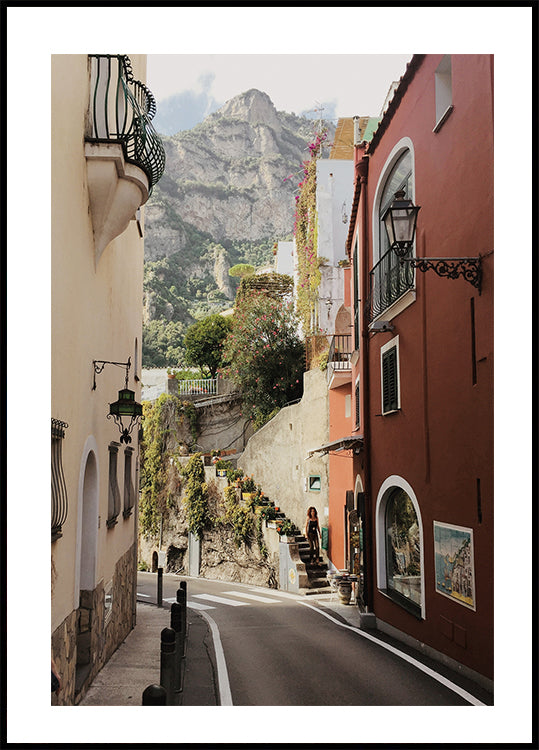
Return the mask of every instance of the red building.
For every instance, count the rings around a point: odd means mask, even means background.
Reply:
[[[355,189],[347,245],[350,262],[350,312],[352,331],[348,371],[337,371],[339,356],[330,355],[330,471],[329,556],[336,568],[348,567],[362,573],[362,611],[375,614],[377,627],[415,643],[444,660],[453,661],[489,682],[493,676],[493,59],[489,55],[417,55],[412,58],[370,143],[355,143]],[[399,190],[399,199],[419,208],[413,241],[391,244],[384,222]]]

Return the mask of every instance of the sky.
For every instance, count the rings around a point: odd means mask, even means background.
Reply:
[[[378,117],[392,82],[397,81],[404,73],[412,54],[381,54],[376,55],[354,54],[276,54],[269,54],[149,55],[147,65],[147,84],[157,100],[157,113],[154,119],[154,126],[159,133],[170,135],[182,130],[191,128],[230,99],[254,87],[268,94],[277,110],[304,115],[311,118],[333,119],[357,115]]]
[[[45,685],[50,638],[48,627],[35,628],[36,618],[24,616],[24,612],[39,612],[38,621],[48,623],[50,608],[49,576],[50,546],[40,520],[48,512],[50,388],[50,54],[112,53],[166,55],[241,55],[239,77],[221,76],[223,62],[194,71],[182,64],[175,92],[149,60],[150,86],[159,100],[188,91],[216,102],[236,95],[246,85],[266,90],[277,108],[300,110],[319,102],[334,102],[337,115],[376,114],[394,74],[389,70],[371,104],[356,66],[332,65],[345,55],[399,55],[404,59],[411,53],[474,53],[495,54],[495,236],[496,258],[495,297],[495,407],[496,527],[495,532],[496,706],[483,709],[444,710],[413,707],[345,707],[346,715],[328,708],[280,707],[271,711],[233,707],[209,718],[203,707],[190,707],[188,720],[154,723],[134,707],[124,712],[90,707],[83,713],[86,742],[155,742],[157,731],[162,742],[252,742],[254,716],[264,741],[272,741],[275,722],[287,728],[286,741],[306,742],[304,726],[316,727],[318,737],[330,730],[333,742],[432,742],[434,723],[446,742],[529,742],[530,686],[531,571],[535,569],[530,519],[532,423],[527,403],[531,392],[532,363],[530,342],[533,330],[530,218],[537,213],[532,201],[532,102],[534,98],[531,9],[512,4],[472,7],[458,4],[441,6],[277,7],[210,7],[115,5],[7,7],[6,40],[6,216],[7,393],[11,396],[6,403],[7,528],[21,530],[20,508],[25,507],[24,538],[13,532],[6,541],[8,592],[8,741],[23,742],[37,730],[41,742],[71,742],[80,740],[80,709],[51,710]],[[265,73],[247,79],[245,67],[253,67],[253,55],[291,55],[320,57],[325,64],[322,75],[310,66],[298,82],[288,67],[272,80]],[[32,672],[32,722],[28,722],[25,690],[15,696],[11,681]],[[31,642],[35,660],[32,669],[21,668],[20,653],[27,653]],[[518,316],[511,313],[508,300],[518,294]],[[351,102],[338,91],[337,80],[353,95]],[[525,408],[515,401],[515,383]],[[372,76],[375,70],[371,65],[364,76]],[[24,554],[31,539],[32,555]]]

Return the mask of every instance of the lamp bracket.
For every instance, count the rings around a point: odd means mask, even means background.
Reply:
[[[131,365],[131,358],[129,357],[127,362],[119,362],[107,361],[93,360],[94,375],[93,382],[92,390],[96,390],[96,374],[100,374],[104,370],[105,365],[110,364],[117,366],[123,367],[126,369],[125,382],[125,389],[128,385],[129,370]]]
[[[438,276],[452,279],[456,279],[461,276],[481,293],[482,268],[481,267],[481,256],[475,257],[453,258],[420,258],[416,257],[406,258],[400,258],[400,264],[408,263],[414,268],[422,272],[430,270],[434,270]]]

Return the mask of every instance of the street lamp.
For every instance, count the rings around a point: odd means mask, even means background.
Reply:
[[[390,247],[399,258],[401,264],[408,263],[411,267],[423,272],[433,270],[441,277],[455,279],[461,276],[481,292],[482,271],[481,266],[481,256],[475,257],[449,258],[429,258],[405,257],[412,246],[415,236],[417,216],[420,207],[414,205],[412,201],[404,198],[405,193],[402,189],[395,193],[395,198],[382,217],[388,235]]]
[[[119,430],[121,436],[119,440],[127,445],[132,441],[131,432],[142,416],[142,404],[135,402],[135,392],[128,388],[128,383],[129,371],[131,362],[130,357],[126,363],[93,360],[94,372],[94,378],[93,391],[96,388],[95,375],[101,373],[106,364],[112,364],[118,366],[126,367],[125,386],[118,393],[118,400],[109,405],[109,412],[107,419],[112,417]],[[124,425],[122,419],[131,417],[128,425]]]
[[[390,247],[396,254],[400,258],[404,257],[413,244],[415,233],[417,217],[420,207],[413,204],[411,200],[403,198],[405,194],[404,190],[400,190],[395,193],[395,198],[382,217],[389,239]]]

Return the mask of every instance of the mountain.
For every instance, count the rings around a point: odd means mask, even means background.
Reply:
[[[302,162],[310,156],[307,147],[318,124],[311,119],[276,110],[269,96],[254,88],[230,100],[192,129],[181,131],[172,136],[161,136],[166,154],[166,169],[145,207],[145,270],[144,307],[145,339],[148,344],[150,332],[162,331],[170,324],[174,324],[175,337],[196,319],[229,307],[235,296],[236,281],[228,275],[228,269],[239,261],[258,266],[271,262],[273,244],[279,240],[291,238],[294,224],[294,196],[302,176]],[[169,342],[165,346],[171,347],[170,358],[182,357],[178,347]],[[147,367],[178,364],[161,358],[159,364],[144,363]],[[330,129],[328,141],[332,140],[334,128],[330,123],[321,123]],[[143,347],[143,359],[148,359],[148,346]]]

